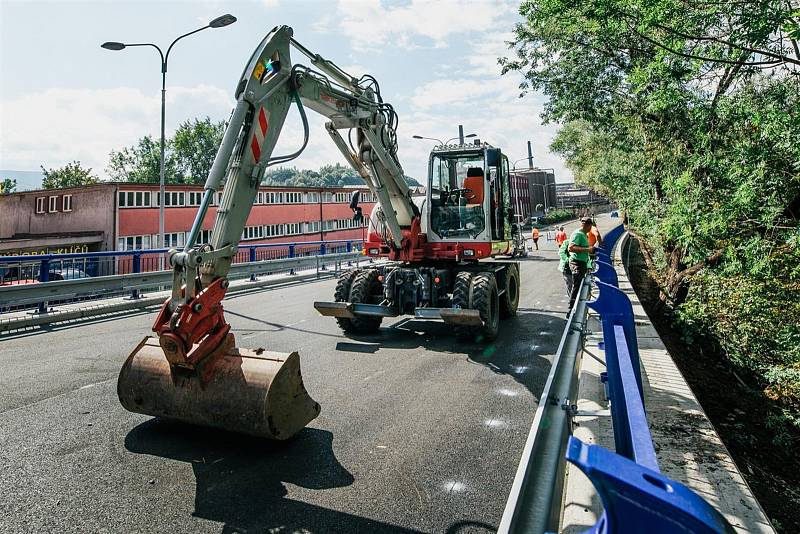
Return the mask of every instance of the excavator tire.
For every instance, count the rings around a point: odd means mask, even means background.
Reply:
[[[355,277],[360,271],[355,269],[342,273],[338,278],[334,294],[334,302],[348,302],[349,300],[350,293],[352,282]],[[336,321],[341,330],[345,332],[352,332],[353,330],[352,319],[344,317],[337,317]]]
[[[463,271],[457,274],[454,284],[452,301],[453,308],[470,309],[470,287],[473,275],[471,272]],[[463,339],[471,338],[472,333],[471,327],[456,325],[454,329],[457,337]]]
[[[377,270],[373,269],[366,269],[357,272],[351,283],[349,301],[353,303],[372,303],[371,297],[382,292],[382,285],[378,278],[379,274]],[[351,327],[350,332],[358,334],[370,334],[378,332],[382,321],[382,317],[364,316],[357,316],[350,319]]]
[[[500,298],[500,318],[505,319],[516,315],[519,303],[520,285],[518,266],[514,264],[510,264],[507,269],[505,280],[505,291]]]
[[[487,272],[482,272],[473,276],[470,289],[470,296],[471,308],[478,310],[483,321],[483,326],[470,327],[472,339],[479,343],[493,340],[497,337],[499,330],[499,301],[497,283],[496,279],[493,273]]]
[[[171,367],[156,337],[145,337],[124,363],[118,379],[117,392],[121,403],[128,411],[276,440],[285,440],[293,436],[320,414],[320,406],[308,394],[303,384],[298,353],[281,353],[235,348],[233,335],[229,334],[221,346],[194,369]]]

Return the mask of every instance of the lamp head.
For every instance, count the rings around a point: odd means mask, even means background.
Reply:
[[[212,28],[218,28],[222,27],[227,26],[237,21],[236,17],[230,14],[226,14],[216,18],[209,22],[208,26]]]
[[[114,51],[116,51],[124,49],[127,46],[123,43],[119,42],[106,42],[101,45],[102,48]]]

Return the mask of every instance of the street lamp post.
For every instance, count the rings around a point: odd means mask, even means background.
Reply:
[[[173,40],[167,49],[166,55],[163,53],[160,47],[152,43],[138,43],[104,42],[101,47],[108,50],[118,51],[128,47],[149,46],[157,50],[161,59],[162,86],[161,91],[161,121],[160,144],[160,166],[159,189],[159,229],[158,248],[164,248],[164,231],[165,179],[165,93],[166,89],[165,85],[169,54],[174,45],[183,38],[209,28],[220,28],[234,23],[237,19],[232,15],[226,14],[212,20],[205,26],[182,35]],[[164,258],[163,253],[160,257],[160,269],[164,269]]]

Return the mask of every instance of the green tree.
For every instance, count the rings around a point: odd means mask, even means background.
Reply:
[[[7,178],[0,180],[0,194],[7,194],[15,192],[17,184],[16,180]]]
[[[43,175],[42,188],[47,189],[74,187],[94,184],[98,182],[98,178],[93,174],[91,168],[83,168],[78,160],[76,160],[60,168],[54,169],[46,169],[40,165]]]
[[[657,265],[665,310],[674,312],[685,331],[701,335],[718,345],[737,369],[747,375],[780,404],[787,418],[800,425],[800,301],[796,296],[800,287],[800,143],[800,58],[798,16],[784,1],[688,2],[681,0],[600,0],[589,2],[566,0],[526,0],[519,9],[525,21],[514,28],[513,57],[499,60],[505,71],[522,73],[521,92],[539,91],[546,96],[543,118],[563,125],[551,148],[563,156],[579,182],[615,199],[626,210],[639,235],[645,240]]]
[[[150,135],[139,139],[136,145],[111,152],[108,166],[106,170],[110,178],[115,181],[142,183],[158,183],[160,179],[160,142],[155,140]],[[175,159],[170,148],[169,140],[166,144],[165,157],[165,183],[184,183],[183,176],[177,172]]]
[[[208,116],[203,119],[196,119],[184,122],[180,125],[171,141],[170,147],[175,161],[176,172],[183,183],[203,184],[207,179],[226,127],[226,122],[212,122]]]

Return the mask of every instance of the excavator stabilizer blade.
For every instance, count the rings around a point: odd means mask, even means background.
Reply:
[[[297,351],[288,354],[235,348],[230,337],[231,343],[224,343],[217,354],[209,358],[205,365],[193,369],[171,368],[157,338],[147,336],[127,359],[119,375],[117,390],[121,404],[128,411],[277,440],[289,439],[320,414],[320,405],[309,396],[303,384]]]

